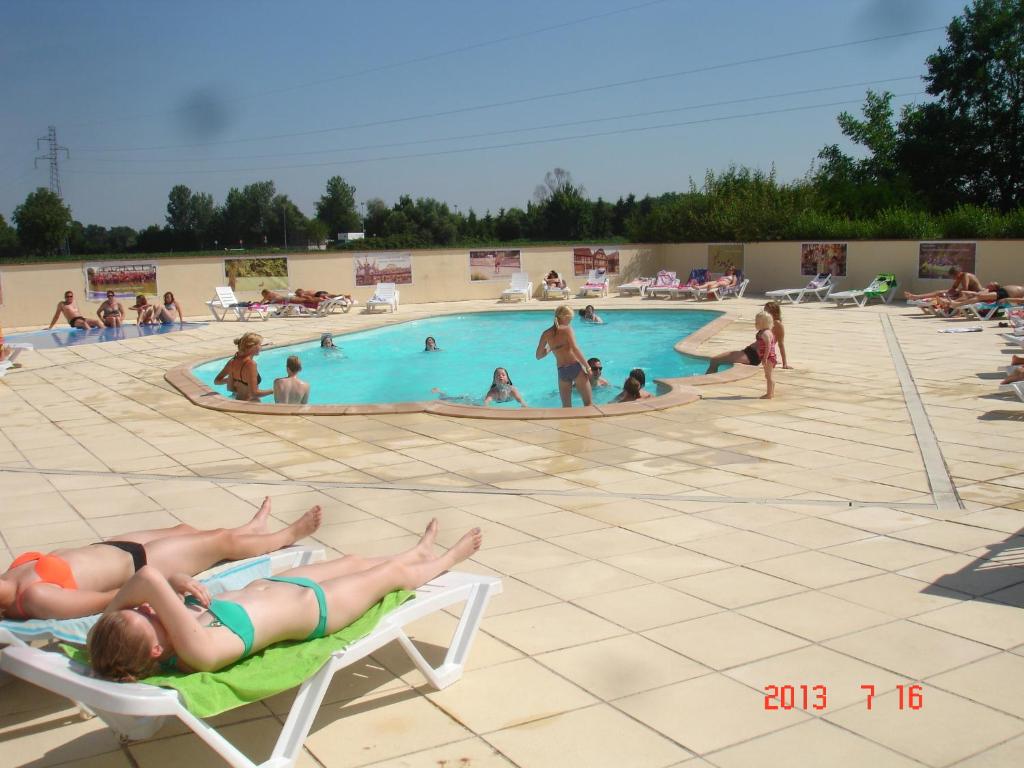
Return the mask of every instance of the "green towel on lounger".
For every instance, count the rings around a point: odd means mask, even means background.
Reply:
[[[386,596],[350,625],[330,635],[309,641],[288,641],[276,644],[217,672],[175,673],[154,675],[145,679],[144,683],[176,689],[190,712],[198,717],[207,718],[246,704],[261,700],[299,685],[314,674],[334,652],[344,648],[372,632],[383,616],[412,597],[415,593],[407,591],[395,591]],[[88,663],[87,652],[81,648],[62,646],[67,654],[84,665]]]

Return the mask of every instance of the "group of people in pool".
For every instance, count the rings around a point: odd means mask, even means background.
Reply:
[[[100,305],[97,311],[97,320],[85,317],[79,308],[73,291],[67,290],[64,294],[63,300],[58,303],[48,328],[52,328],[62,316],[71,328],[83,330],[98,328],[119,328],[126,322],[126,311],[114,290],[108,290],[105,299]],[[137,295],[135,305],[129,308],[137,312],[137,325],[184,323],[184,314],[181,306],[171,291],[164,292],[162,304],[149,304],[147,297],[141,294]]]
[[[436,554],[437,521],[431,519],[417,545],[393,557],[365,558],[353,555],[291,569],[213,598],[207,586],[193,577],[218,562],[255,557],[294,543],[315,533],[322,523],[322,510],[316,505],[290,525],[276,532],[269,531],[270,501],[267,497],[251,521],[237,528],[200,531],[182,523],[174,528],[131,532],[91,545],[20,554],[0,577],[0,618],[17,620],[76,618],[104,612],[87,636],[90,662],[97,675],[117,681],[136,681],[162,669],[186,672],[215,671],[282,641],[318,638],[347,626],[387,594],[397,589],[414,590],[470,557],[483,543],[480,528],[471,529],[443,554]]]

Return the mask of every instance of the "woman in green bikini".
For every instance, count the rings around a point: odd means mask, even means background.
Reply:
[[[419,543],[408,551],[390,558],[364,558],[351,555],[290,570],[276,577],[254,581],[242,589],[225,593],[214,600],[200,583],[182,573],[167,580],[154,569],[142,568],[120,591],[89,634],[89,651],[92,667],[100,676],[119,681],[135,681],[153,673],[159,665],[186,671],[216,671],[279,641],[311,639],[333,633],[353,622],[381,598],[395,589],[416,589],[471,556],[479,547],[483,538],[479,529],[471,529],[449,550],[438,558],[432,553],[438,523],[432,519]]]

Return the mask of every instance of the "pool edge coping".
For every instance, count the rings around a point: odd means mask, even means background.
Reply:
[[[501,409],[456,404],[439,400],[373,404],[336,404],[300,405],[237,401],[226,398],[203,383],[191,373],[193,368],[223,358],[218,356],[179,365],[165,372],[164,379],[196,406],[212,410],[259,415],[313,415],[326,416],[424,413],[465,418],[533,420],[606,417],[657,411],[693,403],[701,399],[699,387],[742,380],[755,375],[761,366],[733,366],[729,369],[715,374],[653,380],[668,389],[667,393],[651,398],[625,403],[613,403],[567,408],[537,408]],[[724,313],[674,344],[674,349],[682,354],[699,359],[709,359],[697,351],[702,344],[736,321]],[[308,342],[296,341],[286,346]]]

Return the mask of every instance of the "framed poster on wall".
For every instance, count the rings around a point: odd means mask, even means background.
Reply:
[[[157,262],[89,262],[84,265],[84,272],[86,283],[86,299],[90,301],[105,301],[107,292],[113,290],[117,298],[134,298],[140,294],[153,296],[157,295]]]
[[[356,254],[354,261],[355,269],[355,283],[357,287],[364,286],[375,286],[379,283],[384,282],[407,285],[412,283],[412,255],[410,251],[403,253],[374,253]]]
[[[808,276],[816,276],[820,274],[830,274],[834,277],[845,277],[847,273],[847,243],[802,243],[801,248],[801,275]]]
[[[501,280],[508,280],[513,273],[521,271],[521,250],[491,250],[469,251],[470,282]]]
[[[602,270],[607,274],[619,274],[620,266],[620,256],[618,250],[600,247],[595,248],[587,247],[579,247],[573,249],[574,276],[581,276],[586,275],[592,270]]]
[[[961,271],[973,274],[976,270],[976,242],[921,242],[919,246],[919,265],[918,278],[923,279],[943,279],[948,277],[951,268],[956,267]]]
[[[287,290],[289,286],[287,257],[240,257],[224,259],[224,274],[226,283],[236,292],[259,292],[264,289],[271,290]]]

